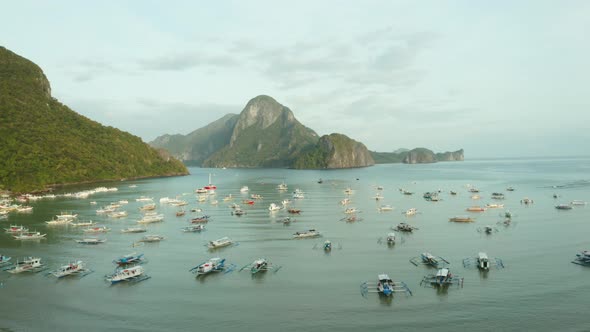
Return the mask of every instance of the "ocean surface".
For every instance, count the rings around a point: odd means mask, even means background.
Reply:
[[[590,206],[578,206],[565,211],[555,209],[555,205],[576,200],[590,201],[590,158],[531,159],[480,160],[419,165],[391,164],[359,169],[316,171],[276,169],[190,169],[191,176],[95,184],[83,187],[68,187],[60,192],[74,192],[99,186],[117,187],[119,191],[95,194],[86,199],[62,198],[32,202],[33,214],[10,214],[0,225],[17,224],[48,234],[46,241],[20,242],[0,231],[0,254],[13,257],[40,256],[51,269],[80,258],[95,272],[82,278],[70,277],[58,280],[43,273],[0,274],[0,331],[175,331],[188,330],[233,331],[237,330],[264,331],[524,331],[590,331],[590,317],[587,313],[590,302],[590,268],[572,264],[575,254],[590,247]],[[414,266],[409,259],[428,251],[449,261],[451,272],[464,278],[464,286],[438,289],[421,286],[422,277],[437,270],[423,266]],[[79,213],[79,219],[90,219],[112,228],[111,232],[99,236],[108,240],[97,246],[79,245],[74,240],[86,236],[76,227],[49,227],[44,223],[63,211]],[[103,276],[114,271],[113,259],[132,252],[144,253],[148,261],[144,267],[150,279],[134,284],[107,284]],[[361,297],[360,286],[364,281],[374,282],[381,272],[406,283],[414,294],[385,297],[372,293]],[[121,234],[123,228],[137,225],[143,203],[134,201],[141,196],[153,197],[166,221],[147,225],[148,233],[139,234]],[[238,268],[230,273],[218,273],[197,278],[188,270],[211,257],[222,257]],[[474,257],[480,250],[503,260],[505,267],[484,273],[462,266],[463,258]],[[288,227],[282,223],[287,211],[268,212],[268,205],[290,198],[297,187],[305,193],[305,199],[293,200],[293,207],[303,210]],[[254,276],[238,269],[262,256],[281,268],[277,273],[267,272]],[[95,214],[99,207],[124,199],[130,203],[121,207],[130,215],[120,220]],[[248,214],[235,217],[223,198],[231,193],[238,205],[252,193],[264,196],[253,205],[240,204]],[[204,212],[175,217],[178,207],[159,204],[160,197],[178,197],[190,203],[184,209],[201,208]],[[397,243],[390,247],[380,241],[401,221],[419,228],[411,234],[399,234]],[[345,207],[339,204],[347,187],[354,189],[349,207],[360,209],[358,222],[343,222]],[[202,233],[184,233],[180,229],[189,224],[188,218],[203,214],[212,216]],[[194,189],[207,185],[210,172],[218,191],[205,202],[198,203]],[[234,239],[238,245],[209,252],[207,242],[224,236]],[[133,248],[132,244],[145,234],[165,235],[164,241]],[[322,238],[292,239],[293,232],[315,228],[323,234]],[[490,209],[481,213],[466,213],[467,206],[504,203],[505,209]],[[429,202],[422,198],[423,192],[440,190],[441,202]],[[449,217],[469,214],[477,219],[472,223],[451,223]],[[329,238],[336,245],[331,253],[313,248]],[[506,209],[514,215],[509,226],[501,223]],[[396,207],[392,212],[379,212],[377,208],[382,203]],[[503,202],[490,199],[493,191],[506,194]],[[478,232],[484,225],[493,225],[494,232],[488,235]],[[469,187],[479,188],[481,199],[473,200]],[[413,217],[401,213],[411,207],[420,211]],[[290,190],[280,193],[275,187],[284,181]],[[533,204],[520,204],[525,196],[533,200]],[[402,196],[399,187],[416,194]],[[373,198],[378,191],[385,198],[379,202]],[[249,194],[239,193],[242,186],[249,186]]]

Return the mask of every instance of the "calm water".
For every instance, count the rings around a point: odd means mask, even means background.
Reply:
[[[567,159],[493,160],[425,165],[385,165],[355,170],[303,171],[276,169],[245,170],[191,169],[192,176],[104,184],[120,188],[116,193],[97,193],[88,199],[60,199],[35,202],[33,215],[13,215],[1,225],[21,224],[48,234],[46,241],[22,243],[1,232],[0,253],[14,258],[38,254],[51,268],[74,259],[84,260],[95,272],[81,279],[56,280],[41,273],[13,275],[0,271],[0,328],[18,331],[41,330],[110,330],[143,331],[211,329],[215,331],[246,329],[264,331],[325,331],[434,330],[438,331],[489,330],[590,330],[590,319],[587,315],[589,269],[569,263],[581,249],[589,249],[590,205],[559,212],[553,206],[576,199],[590,201],[590,177],[590,158]],[[166,235],[166,241],[132,249],[131,244],[145,234],[120,234],[121,229],[135,225],[140,216],[135,198],[143,195],[158,198],[183,194],[189,208],[199,207],[212,216],[203,233],[181,233],[189,217],[175,217],[176,207],[158,205],[158,210],[167,217],[163,223],[148,225],[148,234]],[[408,260],[426,250],[450,260],[452,273],[465,277],[464,288],[449,288],[446,292],[419,286],[421,277],[436,270],[413,266]],[[44,222],[62,211],[76,211],[82,219],[91,219],[112,228],[104,245],[82,246],[73,242],[84,235],[74,228],[46,227]],[[277,274],[267,273],[253,278],[247,271],[212,275],[197,279],[188,269],[216,255],[240,267],[262,256],[283,267]],[[107,285],[102,276],[113,271],[113,258],[135,251],[144,253],[149,261],[144,266],[151,279],[135,284]],[[477,215],[474,224],[448,223],[448,217],[467,214],[467,206],[491,204],[490,193],[498,191],[506,193],[505,206],[515,215],[511,227],[497,226],[498,232],[487,236],[477,232],[478,227],[499,222],[501,210],[492,209]],[[415,295],[383,299],[374,293],[363,299],[358,288],[363,281],[375,281],[377,273],[388,273],[393,279],[405,281]],[[289,198],[296,187],[302,189],[307,197],[293,204],[304,212],[289,226],[282,225],[283,210],[271,216],[267,209],[270,203]],[[503,259],[507,268],[483,273],[462,267],[461,259],[475,255],[479,250]],[[244,185],[265,198],[252,206],[242,205],[248,213],[241,217],[232,216],[223,197],[233,193],[238,203],[247,196],[238,191]],[[420,228],[391,248],[376,241],[401,221]],[[115,221],[95,214],[97,207],[126,198],[129,217]],[[354,188],[351,206],[361,209],[363,221],[352,223],[340,221],[345,215],[339,202],[346,187]],[[213,173],[219,206],[197,202],[193,190],[207,184],[209,171]],[[208,252],[206,242],[226,235],[239,242],[238,246]],[[395,211],[379,213],[374,199],[376,185],[384,186],[382,204],[393,204]],[[291,239],[292,233],[315,227],[325,235],[320,239]],[[328,254],[312,248],[327,239],[343,247]],[[421,193],[441,189],[443,202],[426,202]],[[474,202],[467,190],[468,183],[480,189],[482,199]],[[422,213],[412,217],[403,216],[401,211],[414,207]],[[290,191],[280,194],[275,187],[284,180]],[[529,207],[519,203],[525,196],[535,200]],[[415,192],[413,196],[400,195],[399,187]],[[448,195],[449,189],[459,192],[457,196]],[[517,191],[504,191],[510,185]]]

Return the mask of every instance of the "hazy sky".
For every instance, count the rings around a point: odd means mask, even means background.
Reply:
[[[439,152],[465,148],[467,157],[574,155],[589,152],[584,147],[590,138],[590,1],[175,1],[18,1],[4,1],[1,7],[0,44],[40,65],[51,82],[53,96],[88,118],[128,131],[149,141],[164,133],[188,133],[230,112],[239,113],[250,98],[265,93],[291,109],[302,123],[321,134],[340,132],[365,143],[370,150],[391,151],[401,147],[427,147]]]

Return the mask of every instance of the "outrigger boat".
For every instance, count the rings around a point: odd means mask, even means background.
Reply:
[[[154,223],[158,222],[162,222],[164,219],[164,215],[162,214],[159,214],[155,215],[146,215],[141,219],[137,221],[137,223],[144,224]]]
[[[355,214],[352,214],[340,219],[341,221],[352,222],[361,221],[364,219],[359,217]]]
[[[498,231],[497,229],[490,225],[485,225],[487,226],[480,227],[477,229],[479,233],[491,234]]]
[[[357,209],[353,207],[351,208],[349,208],[345,209],[344,213],[347,214],[352,214],[361,212]]]
[[[8,272],[14,274],[25,272],[39,272],[45,270],[46,268],[41,262],[41,258],[37,257],[28,257],[20,261],[17,260],[16,264],[5,270]]]
[[[42,234],[39,232],[23,232],[16,235],[13,235],[13,238],[17,240],[38,240],[45,239],[46,234]]]
[[[286,183],[284,182],[280,184],[277,187],[278,190],[281,191],[287,191],[288,189],[288,187]]]
[[[82,231],[85,233],[105,233],[111,230],[111,229],[105,226],[99,226],[97,227],[93,227],[87,228]]]
[[[287,225],[291,223],[292,222],[296,221],[297,220],[291,217],[285,217],[283,220],[283,224]]]
[[[463,285],[463,278],[452,274],[448,268],[442,268],[438,269],[437,273],[424,276],[420,284],[421,285],[432,287],[443,287],[455,284],[462,287]]]
[[[140,211],[151,211],[156,209],[156,204],[154,203],[149,203],[151,204],[147,204],[139,208]]]
[[[479,269],[484,271],[488,271],[491,267],[500,268],[504,268],[504,265],[501,259],[495,258],[490,259],[485,252],[479,252],[477,257],[466,258],[463,260],[463,264],[466,268],[475,266]]]
[[[574,200],[570,202],[570,205],[578,205],[580,206],[587,205],[587,202],[579,200]]]
[[[189,271],[197,275],[197,277],[203,275],[213,272],[219,272],[224,271],[224,273],[228,273],[236,269],[234,264],[225,265],[226,259],[222,258],[215,257],[217,258],[212,258],[207,261],[200,264],[190,269]]]
[[[76,227],[83,227],[92,226],[96,224],[92,221],[90,220],[88,221],[81,221],[76,223],[72,223],[69,225]]]
[[[274,212],[280,210],[281,208],[280,206],[274,203],[271,203],[268,209],[270,212]]]
[[[208,222],[210,217],[208,215],[204,215],[199,217],[193,218],[191,219],[191,223],[206,223]]]
[[[468,216],[456,216],[448,219],[450,220],[448,221],[453,222],[471,222],[475,221],[475,219]]]
[[[144,254],[131,253],[126,255],[125,255],[114,260],[113,259],[113,263],[121,266],[122,265],[136,264],[140,264],[145,262]]]
[[[504,208],[504,204],[498,204],[488,203],[487,205],[486,203],[486,208]]]
[[[235,208],[231,213],[231,215],[241,216],[245,214],[246,214],[246,212],[240,208],[238,207],[239,208]]]
[[[407,210],[401,213],[404,214],[407,216],[409,216],[416,215],[418,211],[417,210],[416,208],[411,208]]]
[[[14,225],[10,225],[10,227],[9,228],[5,228],[5,232],[8,233],[14,234],[28,232],[28,229],[21,225],[22,226]]]
[[[585,266],[590,266],[590,250],[585,250],[581,252],[577,254],[576,253],[576,257],[572,263]]]
[[[557,209],[560,210],[571,210],[573,207],[571,205],[567,204],[560,204],[554,207]]]
[[[473,207],[468,207],[466,210],[466,211],[471,212],[482,212],[486,211],[486,208],[478,206],[471,206]]]
[[[327,240],[321,244],[315,244],[313,248],[313,249],[317,249],[320,248],[326,252],[332,252],[330,251],[334,248],[334,244],[329,240]],[[337,249],[342,249],[342,248],[341,244],[337,244]]]
[[[53,219],[55,220],[46,221],[45,223],[49,226],[60,226],[67,225],[72,223],[73,219]]]
[[[200,232],[205,229],[205,226],[201,224],[196,224],[198,225],[194,225],[183,227],[182,230],[184,232]]]
[[[407,297],[413,295],[409,288],[404,282],[400,281],[395,282],[386,274],[379,274],[377,279],[377,283],[371,282],[366,282],[362,283],[360,287],[362,297],[367,297],[367,293],[377,293],[381,295],[388,296],[393,296],[394,293],[405,293]]]
[[[255,274],[259,272],[263,272],[271,270],[275,273],[279,271],[281,268],[281,266],[275,266],[273,265],[264,258],[261,258],[257,259],[253,262],[242,267],[239,271],[241,271],[245,269],[250,269],[251,274]]]
[[[119,218],[123,218],[129,215],[127,211],[115,211],[109,214],[108,213],[108,217],[117,219]]]
[[[127,268],[117,268],[113,274],[105,276],[105,280],[113,284],[120,282],[138,282],[146,280],[150,278],[150,276],[145,275],[145,271],[141,265],[137,265],[139,266],[135,266]]]
[[[413,232],[413,230],[417,230],[418,228],[402,222],[396,226],[393,226],[392,229],[396,231],[405,232]]]
[[[390,205],[381,205],[378,209],[379,213],[380,212],[392,211],[393,209],[394,208]]]
[[[140,196],[142,197],[136,199],[137,202],[144,202],[153,201],[153,198],[144,196]]]
[[[0,254],[0,267],[3,266],[10,264],[11,257],[5,256]]]
[[[147,236],[143,236],[138,242],[160,242],[160,241],[165,239],[165,237],[158,235],[145,235]]]
[[[503,193],[494,192],[493,194],[492,192],[491,198],[494,199],[504,199],[505,197]]]
[[[409,261],[413,264],[417,266],[421,264],[422,265],[428,265],[433,267],[438,268],[442,267],[448,264],[450,264],[448,261],[443,258],[439,256],[435,256],[428,252],[425,252],[420,255],[420,257],[414,257]]]
[[[234,244],[233,240],[232,240],[228,237],[222,237],[222,238],[215,240],[210,241],[207,246],[208,246],[209,249],[215,249],[232,245]]]
[[[106,239],[92,238],[85,238],[83,239],[79,239],[75,240],[77,243],[82,244],[89,245],[93,245],[100,244],[106,242]]]
[[[142,227],[129,227],[122,230],[120,231],[123,233],[140,233],[147,232],[147,229]]]
[[[81,277],[89,274],[93,272],[92,270],[86,268],[84,261],[77,261],[75,262],[66,264],[60,267],[56,270],[50,272],[47,274],[60,278],[72,275],[77,275]]]
[[[292,209],[288,209],[287,212],[291,214],[299,214],[301,213],[301,209],[291,208]]]
[[[320,232],[315,230],[316,229],[312,229],[302,232],[297,232],[293,234],[293,238],[297,239],[302,238],[308,238],[317,237],[321,236]]]

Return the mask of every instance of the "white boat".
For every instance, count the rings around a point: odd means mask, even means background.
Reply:
[[[16,211],[18,213],[29,213],[33,211],[33,207],[31,206],[20,206],[22,207],[18,207]]]
[[[10,227],[9,228],[5,228],[6,233],[16,234],[19,233],[28,232],[28,229],[21,225],[22,226],[14,225],[10,225]]]
[[[290,204],[292,203],[292,201],[288,199],[284,199],[282,202],[283,207],[285,207]]]
[[[128,212],[126,211],[117,211],[110,213],[108,216],[111,218],[122,218],[128,216]]]
[[[83,238],[85,239],[81,239],[75,240],[75,241],[80,244],[87,244],[91,245],[100,244],[106,242],[106,239],[90,238]]]
[[[137,223],[144,224],[152,223],[161,222],[164,220],[164,215],[162,214],[157,214],[159,215],[147,216],[147,215],[145,216],[141,219],[137,221]]]
[[[128,204],[130,202],[127,200],[120,200],[118,203],[122,205],[124,204]]]
[[[490,204],[486,204],[486,208],[504,208],[504,204],[500,204],[488,203]]]
[[[166,239],[162,236],[158,235],[145,235],[147,236],[143,236],[139,241],[140,242],[161,242],[159,241]]]
[[[195,190],[195,193],[200,194],[204,194],[208,192],[208,190],[204,188],[199,188]]]
[[[579,200],[574,200],[569,203],[572,205],[587,205],[587,202]]]
[[[84,233],[105,233],[111,230],[111,229],[105,226],[99,226],[95,227],[90,227],[83,230]]]
[[[129,227],[122,230],[120,231],[123,233],[142,233],[147,231],[147,229],[142,227]]]
[[[76,214],[65,212],[61,212],[61,214],[56,216],[58,220],[62,220],[66,219],[71,220],[76,219],[78,215]]]
[[[396,240],[396,234],[392,232],[390,233],[388,233],[386,239],[387,244],[395,244]]]
[[[156,204],[154,203],[149,203],[151,204],[147,204],[139,208],[140,211],[148,211],[155,210],[156,208]]]
[[[49,226],[60,226],[67,225],[71,223],[72,223],[73,219],[53,219],[55,220],[47,221],[46,220],[46,224]]]
[[[259,194],[251,194],[251,198],[254,199],[263,199],[263,196]]]
[[[83,261],[75,261],[77,262],[69,263],[58,268],[57,270],[48,273],[58,278],[60,278],[65,277],[70,275],[79,274],[83,272],[88,272]]]
[[[417,209],[415,208],[411,208],[409,209],[404,212],[403,213],[407,216],[409,216],[417,214]]]
[[[229,195],[224,197],[223,200],[224,201],[229,201],[233,199],[232,195],[230,193]]]
[[[381,205],[378,209],[378,211],[383,212],[388,211],[392,211],[393,209],[394,208],[390,205]]]
[[[187,226],[181,229],[185,232],[199,232],[205,229],[205,226],[202,224],[198,224],[196,225]]]
[[[225,258],[221,259],[223,258],[215,257],[217,258],[212,258],[207,261],[196,266],[191,269],[190,271],[196,274],[198,275],[196,276],[207,274],[212,272],[216,272],[221,271],[225,268]]]
[[[25,232],[15,235],[13,235],[13,238],[17,240],[36,240],[45,239],[46,234],[42,234],[39,232]]]
[[[340,203],[342,205],[347,205],[351,203],[351,200],[349,198],[345,198],[341,200]]]
[[[247,193],[249,190],[248,186],[243,186],[240,190],[241,193]]]
[[[295,192],[294,192],[292,197],[295,199],[304,199],[305,197],[303,192],[298,189],[296,189]]]
[[[268,209],[271,212],[277,211],[281,209],[281,207],[274,203],[271,203]]]
[[[384,197],[379,193],[377,193],[373,198],[373,199],[378,200],[382,200]]]
[[[180,206],[184,206],[188,205],[188,202],[187,202],[183,200],[176,200],[175,202],[171,202],[170,205],[178,207]]]
[[[349,208],[345,209],[344,213],[347,214],[354,214],[360,212],[359,210],[353,207],[351,208]]]
[[[137,202],[144,202],[153,201],[153,198],[142,196],[141,197],[136,199]]]
[[[284,182],[280,184],[277,187],[278,190],[281,191],[287,191],[288,189],[288,187],[286,183]]]
[[[21,261],[17,261],[17,262],[13,267],[8,270],[6,270],[10,273],[15,274],[23,272],[33,272],[43,267],[43,265],[41,262],[41,258],[35,257],[28,257]]]
[[[320,232],[315,230],[316,229],[312,229],[302,232],[297,232],[293,234],[293,237],[296,238],[309,238],[316,237],[320,236]]]
[[[76,227],[91,226],[95,224],[93,221],[89,220],[90,221],[81,221],[76,223],[72,223],[69,225]]]
[[[111,213],[115,211],[115,208],[109,207],[104,207],[100,209],[97,209],[96,212],[98,214],[106,214]]]
[[[215,240],[209,242],[208,247],[210,249],[214,249],[223,247],[231,245],[234,243],[230,238],[226,237],[222,237],[222,238]]]
[[[113,274],[106,277],[106,281],[110,282],[113,284],[124,281],[129,281],[138,280],[144,276],[145,271],[141,265],[131,267],[127,268],[118,268]]]

